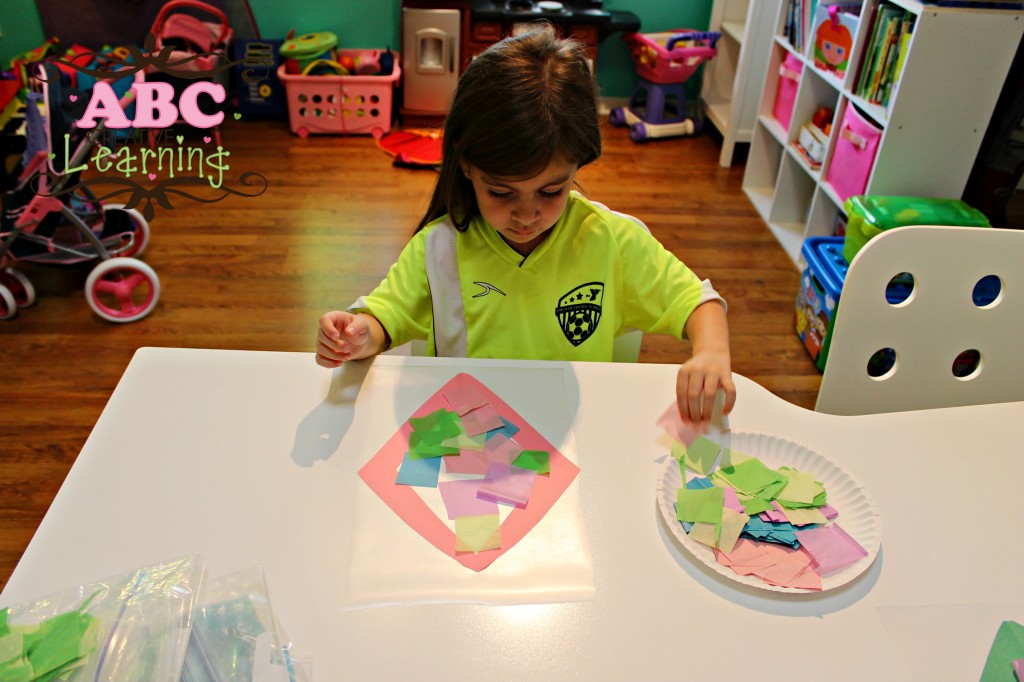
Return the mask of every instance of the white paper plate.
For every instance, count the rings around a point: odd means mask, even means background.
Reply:
[[[835,521],[867,551],[867,556],[843,571],[822,579],[822,591],[834,589],[853,580],[867,569],[875,559],[880,548],[881,524],[876,505],[866,489],[835,463],[802,445],[773,435],[758,433],[732,432],[731,447],[734,452],[758,458],[771,469],[786,466],[811,474],[826,487],[828,503],[840,513]],[[793,593],[814,593],[818,590],[783,587],[772,585],[755,576],[742,576],[717,562],[712,549],[689,538],[676,517],[675,506],[678,488],[684,485],[677,460],[669,455],[657,479],[656,500],[661,516],[672,534],[687,551],[714,571],[731,580],[763,590]]]

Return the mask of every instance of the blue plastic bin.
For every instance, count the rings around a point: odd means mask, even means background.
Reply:
[[[845,237],[809,237],[803,244],[802,253],[807,264],[802,274],[800,288],[796,299],[794,315],[794,326],[799,337],[820,371],[824,371],[841,293],[849,265],[844,256]],[[914,287],[913,273],[898,273],[886,284],[885,297],[890,304],[901,304],[910,297]],[[989,276],[980,281],[972,294],[974,304],[981,306],[988,305],[998,296],[1001,285],[997,277]]]
[[[834,326],[835,314],[848,265],[843,257],[844,237],[811,237],[806,239],[802,248],[802,254],[807,264],[802,274],[800,288],[796,298],[794,314],[794,328],[819,370],[823,371],[827,357],[831,332]]]

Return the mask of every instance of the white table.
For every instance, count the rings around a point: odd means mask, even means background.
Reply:
[[[827,416],[791,406],[740,375],[732,429],[773,433],[804,444],[841,465],[873,494],[882,518],[882,551],[869,571],[845,588],[818,595],[782,595],[744,588],[706,569],[681,550],[662,525],[654,502],[656,477],[666,449],[655,421],[673,396],[675,367],[664,365],[568,364],[385,357],[332,372],[318,368],[309,354],[147,348],[137,352],[0,599],[5,606],[162,560],[199,552],[211,576],[262,564],[278,616],[298,649],[312,656],[317,680],[366,679],[605,679],[784,680],[798,674],[829,680],[976,680],[1000,620],[1024,620],[1024,551],[1019,523],[1024,514],[1024,402],[860,417]],[[409,414],[385,414],[389,430],[367,429],[389,405],[387,396],[374,395],[375,373],[401,368],[404,380],[440,383],[460,370],[535,367],[565,367],[580,463],[579,494],[593,560],[597,599],[570,603],[516,606],[428,605],[341,610],[351,531],[349,522],[358,469]],[[372,409],[375,419],[353,418]]]

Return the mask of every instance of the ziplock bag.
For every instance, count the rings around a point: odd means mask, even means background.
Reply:
[[[194,613],[193,626],[180,682],[309,682],[312,678],[310,662],[294,657],[290,644],[285,639],[274,615],[262,569],[254,567],[206,581]]]
[[[203,564],[195,554],[189,557],[144,567],[103,581],[86,584],[26,603],[0,609],[0,679],[4,682],[28,682],[56,680],[73,682],[178,682],[189,638],[193,606],[203,573]]]

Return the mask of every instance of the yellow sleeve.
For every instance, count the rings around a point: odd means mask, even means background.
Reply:
[[[657,239],[641,228],[624,230],[620,240],[622,259],[622,270],[624,294],[624,326],[641,329],[649,333],[668,334],[676,338],[682,338],[685,324],[691,313],[702,301],[702,284],[699,278],[673,254],[663,247]]]
[[[355,312],[365,312],[371,314],[381,323],[391,340],[391,348],[415,339],[427,339],[432,327],[432,304],[425,264],[424,246],[426,230],[416,234],[404,248],[396,261],[390,268],[384,280],[369,294],[356,301],[348,310]]]

